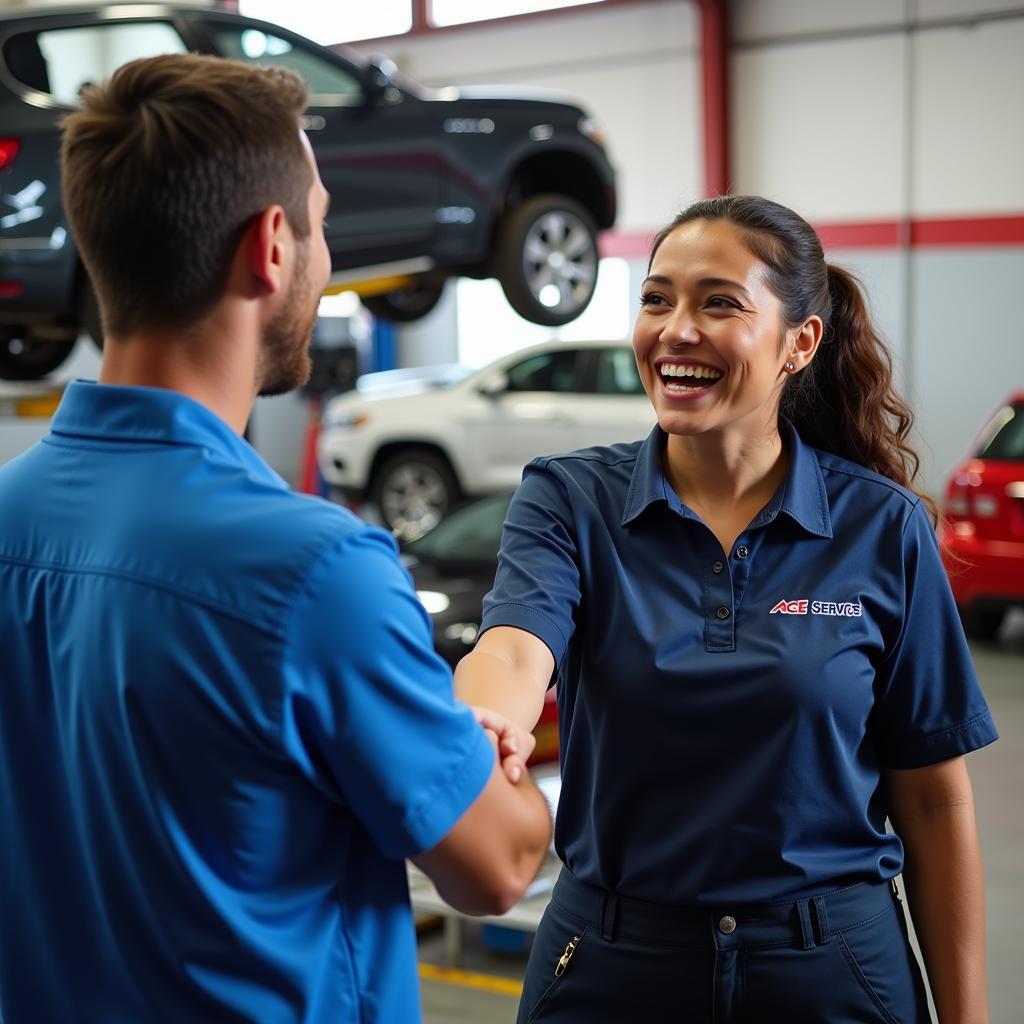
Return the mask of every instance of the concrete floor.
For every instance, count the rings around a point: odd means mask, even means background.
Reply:
[[[1008,619],[997,643],[971,645],[976,666],[1000,733],[1000,741],[969,756],[986,871],[988,926],[988,959],[991,1024],[1015,1024],[1024,1018],[1024,972],[1020,952],[1024,939],[1024,613],[1016,613]],[[521,979],[527,955],[486,951],[480,939],[479,928],[470,923],[466,929],[461,972],[446,980],[422,978],[421,989],[425,1024],[511,1024],[515,1019],[517,998],[493,987]],[[440,933],[431,933],[420,939],[420,963],[446,965],[445,947]]]

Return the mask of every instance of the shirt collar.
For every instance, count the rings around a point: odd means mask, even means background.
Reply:
[[[147,443],[200,447],[230,463],[236,464],[261,481],[286,488],[287,484],[257,453],[248,442],[234,432],[227,423],[203,405],[176,391],[150,387],[113,385],[75,379],[66,388],[51,423],[51,433],[65,437],[108,442]]]
[[[815,450],[803,442],[795,428],[788,420],[782,419],[779,427],[790,456],[790,463],[785,480],[772,499],[750,525],[757,527],[774,520],[780,512],[785,513],[812,535],[829,538],[833,536],[829,512],[827,493]],[[648,506],[657,501],[665,501],[673,510],[687,518],[698,518],[679,498],[666,481],[661,458],[666,436],[660,427],[656,424],[639,449],[625,502],[622,526],[626,525],[641,514]]]

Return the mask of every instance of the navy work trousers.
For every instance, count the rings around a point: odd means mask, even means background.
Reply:
[[[711,910],[669,907],[616,896],[579,882],[563,868],[537,934],[527,970],[517,1024],[776,1024],[928,1024],[929,1017],[922,975],[909,944],[903,906],[891,885],[862,883],[809,899],[783,904],[761,904]]]

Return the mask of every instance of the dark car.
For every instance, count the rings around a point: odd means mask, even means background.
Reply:
[[[59,118],[75,106],[82,86],[105,79],[126,60],[163,53],[192,51],[286,66],[302,74],[312,89],[305,122],[332,205],[327,228],[335,288],[361,282],[365,305],[377,316],[397,321],[413,320],[431,311],[449,276],[498,277],[511,304],[523,317],[542,325],[560,325],[580,315],[593,294],[598,270],[597,232],[613,225],[616,209],[614,175],[593,120],[572,101],[469,88],[424,89],[401,77],[386,58],[366,60],[348,49],[329,49],[278,26],[215,9],[154,4],[12,11],[0,16],[0,377],[31,380],[53,370],[70,352],[81,328],[101,340],[95,302],[62,211],[58,176]]]
[[[978,638],[992,638],[997,634],[1010,607],[1024,607],[1024,391],[1013,395],[994,413],[971,449],[970,455],[955,468],[947,484],[942,529],[943,555],[951,585],[967,633]]]
[[[476,499],[456,510],[425,535],[403,546],[403,561],[411,573],[419,598],[432,617],[435,648],[454,669],[459,660],[472,649],[479,631],[483,599],[493,586],[503,526],[512,496],[511,491]],[[534,764],[558,760],[558,726],[554,692],[551,688],[534,732],[536,746],[529,763]]]

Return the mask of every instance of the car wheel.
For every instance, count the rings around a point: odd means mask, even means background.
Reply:
[[[525,319],[546,326],[562,325],[578,317],[590,302],[596,286],[598,267],[597,231],[592,217],[582,205],[566,197],[555,195],[542,195],[527,200],[508,215],[499,236],[497,263],[498,276],[510,305]]]
[[[992,640],[996,638],[1005,617],[1005,608],[982,607],[965,608],[959,609],[965,632],[970,637],[981,640]]]
[[[408,287],[394,290],[375,296],[367,296],[361,300],[365,308],[374,316],[388,321],[405,323],[417,320],[425,316],[435,308],[441,297],[444,287],[444,281],[415,279]]]
[[[60,366],[67,358],[75,346],[78,337],[34,337],[31,333],[12,328],[7,330],[0,325],[0,378],[21,381],[36,380],[42,378]]]
[[[443,456],[427,449],[406,449],[386,459],[375,472],[368,496],[377,508],[386,526],[402,541],[414,540],[432,529],[457,502],[459,491],[455,477],[448,463]]]

